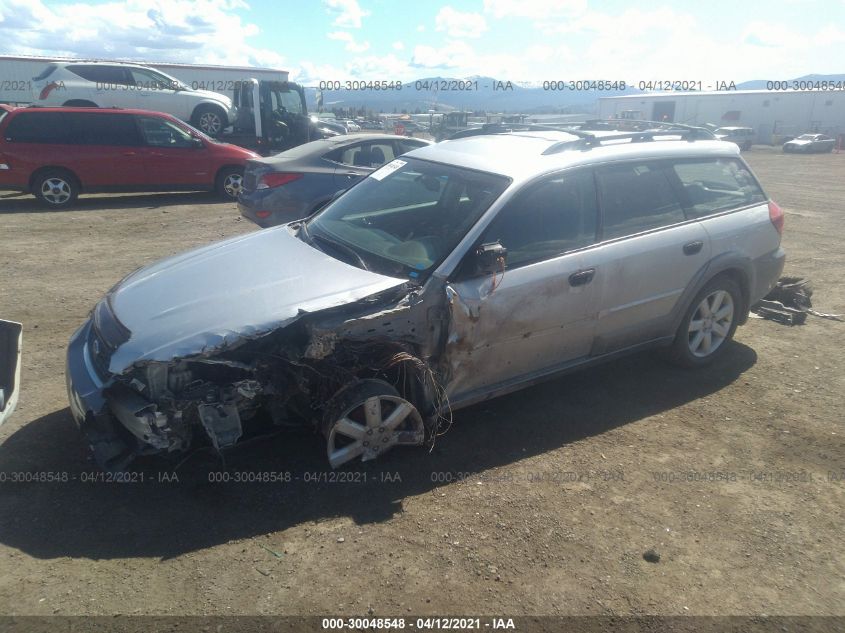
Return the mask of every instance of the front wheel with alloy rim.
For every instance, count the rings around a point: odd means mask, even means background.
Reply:
[[[233,167],[222,169],[217,178],[217,190],[219,195],[224,198],[232,200],[237,200],[239,194],[243,189],[243,168]]]
[[[719,277],[709,282],[698,294],[692,302],[681,323],[669,353],[669,359],[678,364],[688,367],[699,367],[710,363],[725,351],[736,330],[741,311],[742,301],[740,289],[734,281],[726,277]]]
[[[326,439],[327,457],[332,468],[337,468],[358,458],[365,462],[374,459],[398,445],[418,446],[424,444],[426,435],[423,419],[415,406],[403,398],[389,383],[375,379],[354,381],[336,394],[326,406],[322,427],[322,432]]]
[[[70,206],[78,196],[79,188],[75,179],[71,174],[62,170],[49,170],[38,175],[34,181],[32,190],[35,196],[43,203],[51,208],[64,208]]]

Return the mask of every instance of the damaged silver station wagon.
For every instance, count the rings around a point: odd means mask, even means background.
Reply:
[[[766,196],[734,144],[715,140],[704,130],[680,126],[640,132],[530,129],[480,134],[417,149],[381,167],[308,220],[251,233],[166,259],[133,272],[110,290],[69,343],[66,381],[72,410],[102,468],[122,469],[137,455],[180,452],[202,444],[224,451],[261,425],[304,426],[323,433],[330,466],[374,458],[398,445],[426,445],[451,410],[520,388],[564,371],[647,347],[665,347],[668,357],[685,366],[702,366],[721,354],[751,306],[774,286],[784,264],[781,210]]]

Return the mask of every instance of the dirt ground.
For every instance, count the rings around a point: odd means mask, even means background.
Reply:
[[[357,482],[320,481],[328,470],[320,436],[283,435],[245,445],[226,457],[225,470],[212,456],[199,454],[174,471],[166,462],[140,463],[136,483],[98,482],[67,408],[63,365],[66,342],[98,298],[119,279],[142,264],[210,241],[253,230],[231,203],[220,203],[205,193],[90,197],[68,212],[39,212],[32,197],[0,197],[0,317],[24,322],[23,389],[18,409],[0,433],[0,614],[207,614],[432,615],[845,614],[845,429],[843,425],[845,324],[811,317],[802,328],[753,319],[739,330],[729,355],[707,370],[688,372],[670,368],[646,353],[546,383],[457,413],[452,427],[431,453],[406,448],[354,470]],[[845,154],[798,156],[758,147],[745,154],[769,193],[786,210],[787,273],[812,278],[818,310],[845,314]],[[289,483],[208,482],[223,471],[232,479],[248,473],[290,473]],[[63,481],[15,481],[33,473],[52,473]],[[660,562],[647,562],[642,554],[653,547]]]

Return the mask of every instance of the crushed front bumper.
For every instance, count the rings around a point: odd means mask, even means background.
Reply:
[[[122,471],[139,454],[144,453],[143,447],[130,432],[119,421],[106,399],[105,390],[111,386],[111,381],[103,381],[97,373],[90,355],[88,343],[91,335],[92,322],[89,318],[71,337],[67,352],[66,363],[66,383],[71,413],[87,442],[95,460],[100,467],[108,471]]]

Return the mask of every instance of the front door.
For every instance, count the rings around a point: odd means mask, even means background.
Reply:
[[[170,185],[179,187],[194,186],[213,186],[215,175],[213,167],[207,159],[208,150],[186,130],[171,120],[159,117],[137,115],[144,145],[146,176],[149,185],[164,187]]]
[[[447,388],[450,399],[472,398],[473,394],[541,375],[590,354],[598,293],[594,278],[597,273],[594,248],[597,223],[596,199],[592,175],[589,169],[544,177],[542,181],[532,183],[499,213],[484,233],[480,244],[499,243],[508,249],[504,268],[495,275],[478,275],[473,270],[473,254],[464,262],[447,288],[450,306],[450,328],[446,353],[451,372]]]

